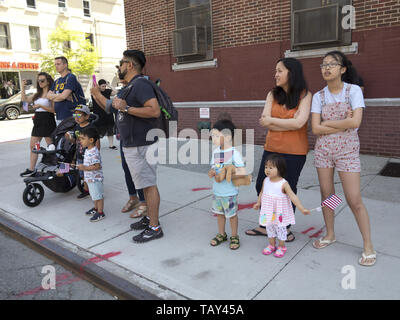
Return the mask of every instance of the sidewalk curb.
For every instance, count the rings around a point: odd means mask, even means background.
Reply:
[[[161,298],[118,276],[93,263],[88,263],[89,260],[63,247],[55,242],[43,237],[38,233],[23,226],[19,223],[10,219],[5,211],[0,208],[0,230],[4,231],[12,237],[34,249],[39,249],[41,253],[61,264],[71,269],[75,273],[85,279],[89,279],[102,289],[110,292],[115,296],[123,300],[162,300]],[[37,239],[43,239],[40,241]]]

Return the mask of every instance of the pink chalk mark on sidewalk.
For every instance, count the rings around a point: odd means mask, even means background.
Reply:
[[[256,202],[255,202],[251,203],[243,204],[238,204],[238,211],[246,209],[252,209],[255,203],[256,205]]]
[[[81,276],[74,277],[72,273],[63,273],[56,275],[56,287],[60,287],[66,285],[68,285],[72,283],[77,282],[82,280]],[[118,252],[111,252],[91,258],[82,263],[80,267],[80,272],[82,275],[84,267],[93,263],[98,263],[104,261],[121,254],[119,250]],[[16,297],[19,298],[23,296],[32,295],[36,294],[42,291],[46,291],[49,289],[45,289],[41,286],[33,289],[29,290],[19,293]],[[41,237],[36,241],[41,241],[47,238],[51,237],[52,238],[56,236],[50,236],[48,237]]]
[[[312,227],[308,229],[301,232],[302,234],[306,234],[311,231],[315,229],[316,228]]]
[[[323,231],[323,228],[321,229],[315,233],[309,236],[309,238],[316,238],[320,236]]]
[[[321,228],[321,229],[314,233],[309,236],[309,238],[316,238],[320,236],[323,231],[323,228]],[[315,230],[315,228],[314,227],[310,227],[310,228],[301,232],[302,234],[306,234],[313,230]]]
[[[44,240],[55,238],[57,237],[53,235],[54,236],[46,236],[40,237],[36,239],[39,243],[40,242]]]
[[[211,188],[209,187],[202,187],[198,188],[194,188],[190,191],[196,192],[196,191],[211,190]]]

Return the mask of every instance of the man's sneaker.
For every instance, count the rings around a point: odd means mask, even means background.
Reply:
[[[130,225],[130,228],[133,230],[141,230],[146,229],[149,225],[150,219],[146,216],[144,216],[141,220]]]
[[[20,176],[23,177],[31,175],[36,171],[29,170],[31,169],[26,169],[24,172],[20,173]]]
[[[142,243],[146,242],[163,237],[163,232],[160,226],[156,229],[158,230],[153,230],[153,228],[149,226],[144,230],[140,234],[133,237],[132,240],[137,243]]]
[[[101,220],[105,218],[105,214],[103,213],[101,213],[101,214],[96,211],[93,216],[94,217],[90,218],[91,223],[92,222],[96,222]]]
[[[85,214],[89,216],[89,215],[93,215],[98,211],[93,207],[92,209],[88,210]]]
[[[77,196],[77,199],[82,199],[88,196],[89,196],[89,192],[87,191],[85,191],[83,192]]]

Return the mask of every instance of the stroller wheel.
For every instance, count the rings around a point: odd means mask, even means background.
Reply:
[[[36,183],[32,183],[27,185],[23,193],[23,201],[26,205],[30,207],[34,207],[40,204],[44,197],[44,190],[42,186],[40,184]]]

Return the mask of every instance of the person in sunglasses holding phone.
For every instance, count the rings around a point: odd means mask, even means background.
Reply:
[[[22,101],[29,104],[33,104],[33,109],[35,109],[35,113],[33,119],[33,128],[31,133],[30,148],[30,165],[25,171],[20,174],[22,176],[28,176],[34,173],[35,166],[38,158],[38,154],[32,152],[32,150],[36,144],[41,142],[42,138],[45,138],[45,140],[48,145],[52,143],[51,134],[55,129],[56,125],[54,113],[54,103],[48,99],[46,97],[54,81],[52,77],[47,72],[40,72],[37,77],[37,92],[31,96],[26,96],[25,92],[25,88],[28,84],[28,80],[23,80],[21,94]]]
[[[80,142],[80,134],[82,130],[89,127],[93,127],[97,130],[95,126],[89,122],[90,110],[86,105],[78,105],[73,111],[73,116],[75,120],[76,124],[74,128],[70,131],[65,134],[66,138],[70,140],[71,142],[76,143],[76,165],[83,164],[85,149]],[[85,181],[84,187],[84,191],[76,197],[79,199],[83,199],[89,195],[88,187]],[[96,142],[96,146],[100,151],[100,141],[98,138]],[[83,178],[83,171],[79,171],[82,178]]]

